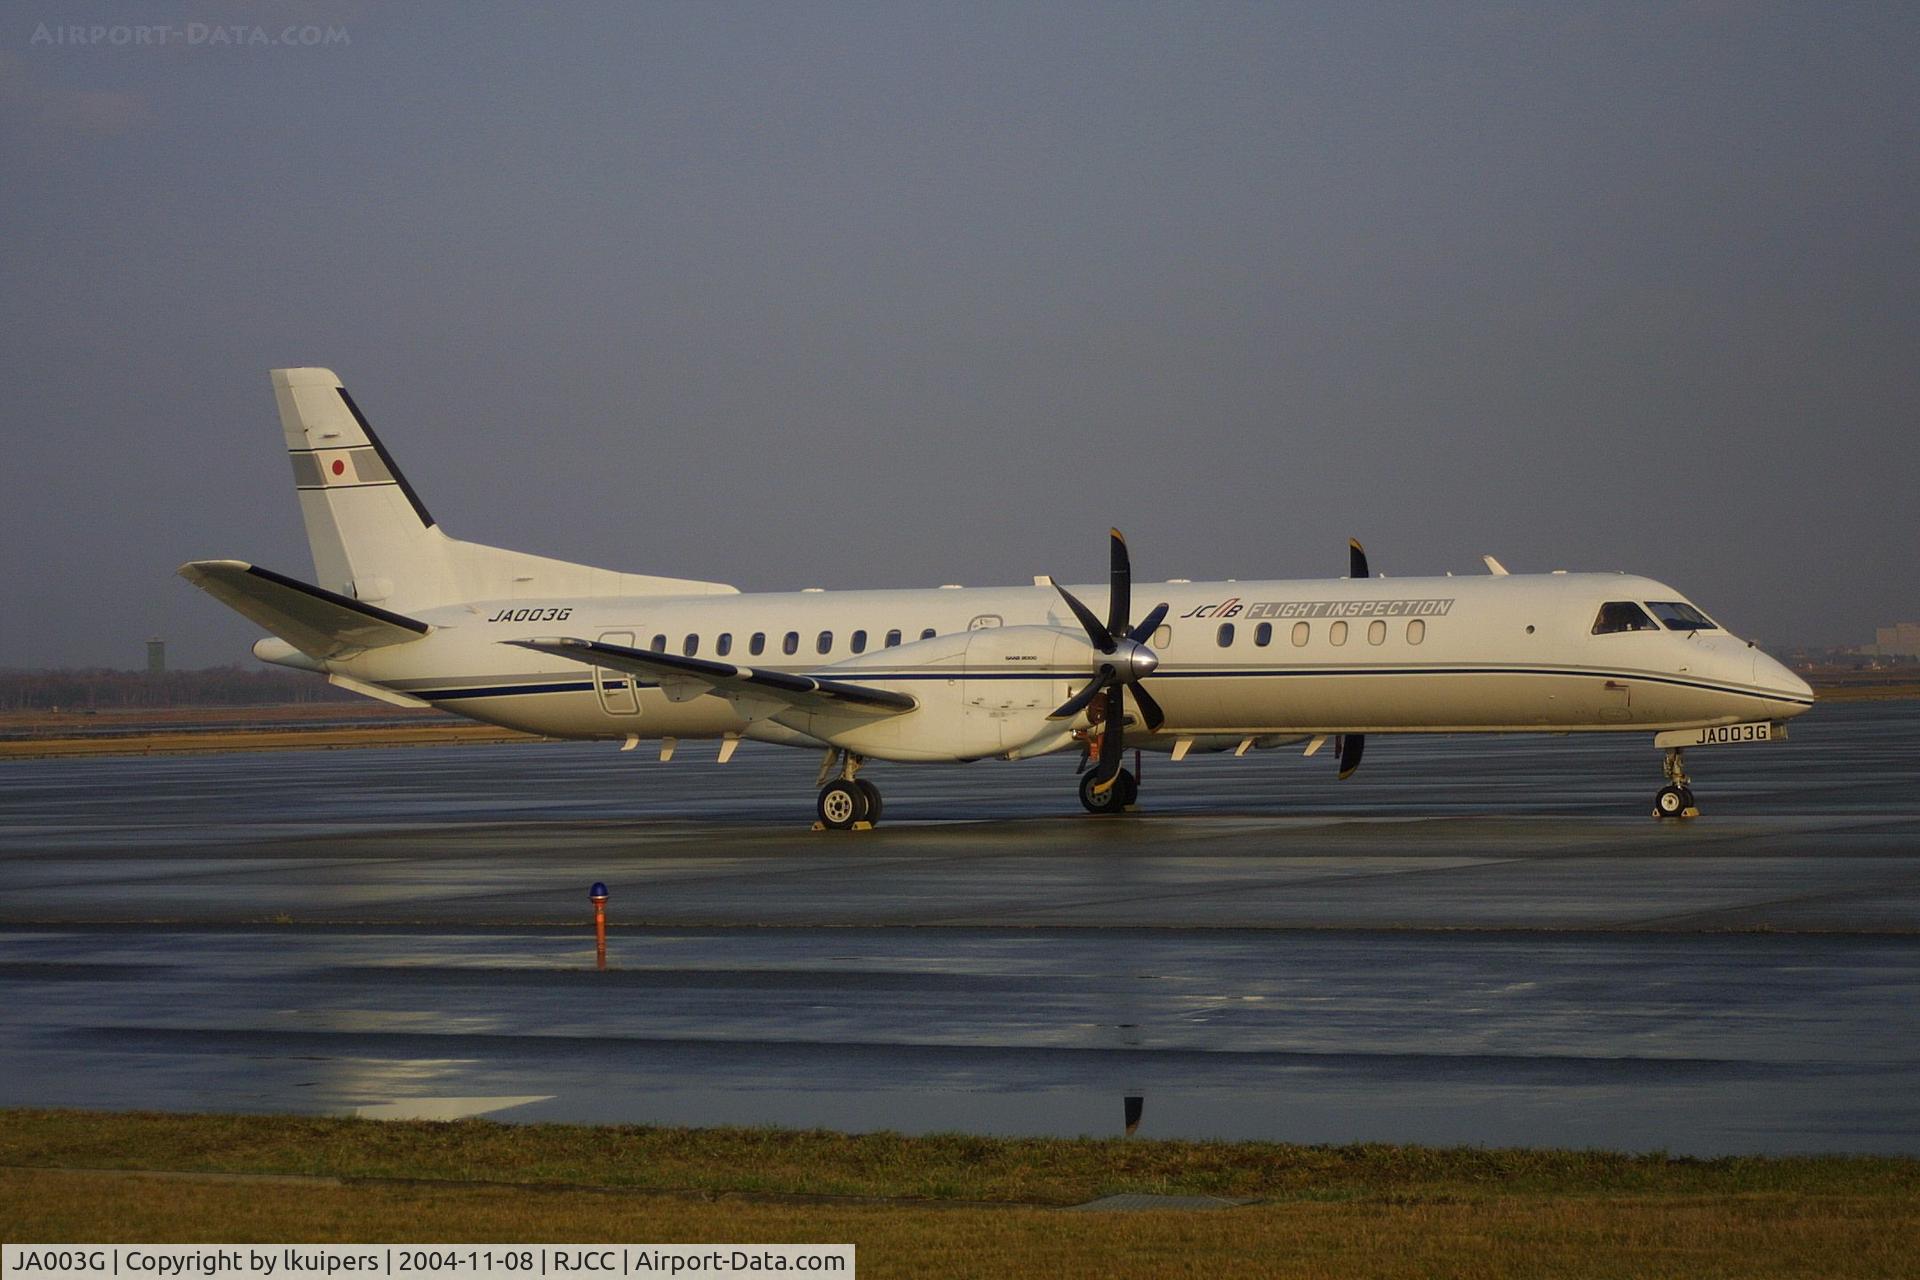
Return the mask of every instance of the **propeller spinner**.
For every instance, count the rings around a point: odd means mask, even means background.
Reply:
[[[1111,788],[1119,775],[1124,747],[1123,735],[1125,690],[1130,686],[1149,732],[1158,729],[1165,719],[1164,712],[1141,682],[1156,670],[1159,658],[1145,643],[1161,625],[1170,606],[1161,602],[1136,624],[1128,625],[1130,610],[1130,559],[1123,535],[1116,529],[1110,529],[1110,594],[1108,616],[1104,622],[1076,597],[1056,583],[1056,588],[1100,655],[1093,680],[1051,714],[1050,719],[1070,719],[1104,694],[1103,725],[1093,790],[1101,795]]]

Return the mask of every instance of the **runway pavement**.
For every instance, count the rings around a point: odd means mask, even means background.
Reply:
[[[1372,739],[1362,772],[1340,784],[1326,758],[1146,759],[1142,813],[1112,820],[1079,815],[1069,760],[927,769],[875,766],[889,821],[872,833],[809,833],[814,757],[745,747],[727,767],[688,743],[671,763],[579,744],[10,763],[0,767],[0,1105],[56,1105],[1062,1133],[1118,1131],[1125,1094],[1146,1096],[1144,1135],[1604,1146],[1691,1152],[1838,1150],[1920,1152],[1920,703],[1819,707],[1784,744],[1703,749],[1689,757],[1704,817],[1665,826],[1646,817],[1659,769],[1647,739]],[[611,885],[610,970],[594,971],[587,885]]]

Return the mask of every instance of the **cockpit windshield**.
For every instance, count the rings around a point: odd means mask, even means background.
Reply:
[[[1659,626],[1639,604],[1629,601],[1603,603],[1592,626],[1592,634],[1599,635],[1633,631],[1659,631]]]
[[[1718,629],[1716,624],[1695,607],[1688,603],[1679,601],[1669,602],[1651,601],[1648,606],[1654,614],[1668,629],[1688,631]]]

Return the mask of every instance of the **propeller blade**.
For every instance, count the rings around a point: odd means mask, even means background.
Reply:
[[[1055,583],[1056,589],[1085,630],[1091,643],[1104,654],[1112,654],[1116,648],[1112,632],[1103,626],[1097,616],[1084,604],[1063,587]]]
[[[1070,719],[1093,701],[1093,700],[1112,678],[1112,667],[1103,667],[1100,672],[1081,690],[1049,715],[1050,720]]]
[[[1363,754],[1365,738],[1363,734],[1347,734],[1340,737],[1338,745],[1339,767],[1339,777],[1342,781],[1352,775],[1358,768]]]
[[[1124,687],[1116,683],[1106,690],[1105,718],[1101,736],[1098,766],[1096,773],[1097,780],[1093,788],[1096,794],[1103,794],[1116,783],[1121,769],[1124,750],[1123,727],[1125,718],[1124,703]]]
[[[1165,714],[1157,702],[1147,691],[1143,683],[1134,683],[1132,687],[1132,694],[1142,713],[1145,725],[1150,732],[1157,731],[1165,719]]]
[[[1130,612],[1130,558],[1124,537],[1116,527],[1110,530],[1110,596],[1107,629],[1111,636],[1125,635]]]
[[[1157,606],[1131,630],[1127,634],[1127,639],[1136,643],[1145,643],[1157,630],[1169,611],[1169,604],[1162,603]]]
[[[1368,558],[1363,546],[1357,540],[1349,538],[1350,566],[1350,578],[1363,579],[1370,577]]]

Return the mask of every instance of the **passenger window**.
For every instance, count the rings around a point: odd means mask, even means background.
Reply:
[[[902,642],[902,632],[898,629],[890,629],[887,633],[885,638],[884,647],[898,647]]]
[[[829,653],[832,647],[833,637],[832,631],[823,631],[818,634],[816,645],[817,654],[824,655]]]
[[[923,640],[934,638],[937,633],[935,628],[927,627],[922,630],[920,637]]]
[[[715,651],[717,656],[725,657],[730,654],[732,643],[731,633],[722,633],[717,637]]]
[[[1386,623],[1382,620],[1375,620],[1369,624],[1367,639],[1370,645],[1382,645],[1386,638],[1387,630]]]
[[[1718,629],[1716,624],[1695,607],[1685,602],[1657,602],[1649,602],[1648,607],[1658,619],[1670,629],[1690,631]]]
[[[1265,647],[1271,643],[1272,637],[1272,624],[1268,622],[1261,622],[1256,628],[1254,640],[1256,646]]]
[[[1154,633],[1152,647],[1157,650],[1164,650],[1170,646],[1173,634],[1171,626],[1162,624]]]
[[[797,632],[790,631],[783,636],[782,648],[785,655],[793,655],[797,653],[799,646],[799,636]]]
[[[1409,622],[1407,626],[1406,637],[1410,644],[1417,645],[1423,643],[1425,632],[1425,621],[1416,619]]]
[[[699,638],[697,634],[689,633],[683,641],[683,653],[687,656],[693,656],[697,654],[699,647]]]
[[[763,654],[765,649],[766,637],[765,632],[755,632],[749,639],[749,654],[753,656],[759,656]]]
[[[1329,631],[1329,638],[1332,645],[1337,646],[1342,646],[1347,642],[1349,627],[1345,621],[1336,621],[1331,624]]]
[[[666,636],[663,634],[656,634],[652,639],[650,646],[652,651],[662,653],[666,652]]]
[[[1296,647],[1305,647],[1310,640],[1310,623],[1303,621],[1295,623],[1291,633],[1292,644]]]
[[[854,631],[850,639],[850,649],[853,654],[863,653],[867,644],[867,632],[863,629]]]
[[[1636,631],[1657,631],[1659,627],[1638,604],[1628,601],[1602,603],[1590,633],[1597,635]]]
[[[1219,647],[1226,648],[1231,646],[1234,640],[1235,632],[1235,625],[1229,622],[1221,624],[1217,631],[1217,643]]]

